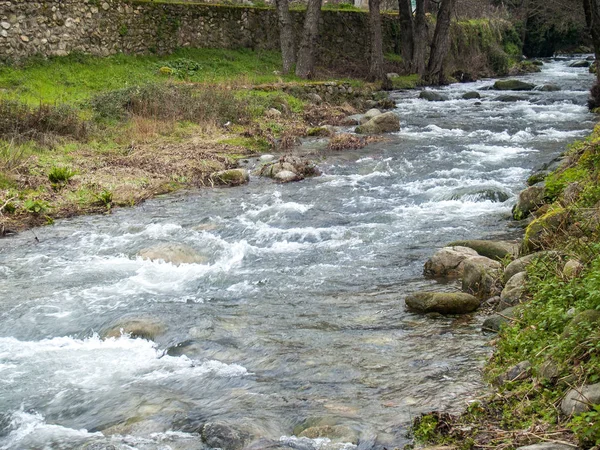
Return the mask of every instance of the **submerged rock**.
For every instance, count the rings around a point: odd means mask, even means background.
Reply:
[[[480,255],[492,259],[502,260],[508,256],[513,257],[517,255],[519,250],[519,246],[516,242],[508,241],[477,240],[476,240],[466,240],[462,241],[454,241],[447,245],[452,246],[461,246],[470,248],[474,250]]]
[[[448,100],[448,97],[446,96],[430,90],[424,90],[420,92],[419,98],[422,99],[429,101],[439,102]]]
[[[478,92],[474,91],[470,91],[472,92],[467,92],[464,94],[463,94],[462,98],[466,100],[475,99],[480,99],[481,97],[481,96]]]
[[[241,430],[236,429],[230,425],[220,422],[210,422],[205,424],[202,430],[202,440],[208,445],[213,448],[218,448],[226,450],[242,450],[247,442],[251,441],[251,438],[249,434]]]
[[[566,395],[561,404],[561,409],[564,414],[568,416],[579,414],[590,410],[592,404],[600,404],[600,383],[591,385],[586,385],[576,389],[571,389]]]
[[[522,101],[528,101],[527,97],[512,95],[501,95],[496,98],[497,101],[508,103]]]
[[[480,298],[490,297],[499,291],[497,284],[501,276],[501,272],[502,266],[500,262],[491,259],[483,256],[475,256],[464,261],[463,270],[462,291],[472,294]]]
[[[358,436],[357,433],[347,426],[337,425],[329,426],[331,425],[324,425],[322,426],[316,426],[307,428],[299,434],[299,437],[305,437],[310,439],[327,438],[335,442],[356,444],[358,440]]]
[[[102,338],[117,338],[124,334],[128,334],[133,338],[139,338],[148,340],[152,340],[161,335],[167,330],[164,324],[157,320],[152,318],[129,318],[127,319],[122,319],[118,321],[102,333]]]
[[[561,91],[561,87],[555,84],[545,84],[539,88],[539,91],[546,92],[554,92]]]
[[[522,91],[529,91],[534,89],[535,85],[530,83],[522,82],[524,81],[513,79],[508,80],[500,80],[495,82],[494,87],[495,90],[501,90]]]
[[[201,255],[192,248],[181,244],[168,243],[166,244],[161,244],[151,247],[143,249],[138,252],[138,256],[145,260],[156,261],[162,261],[176,265],[185,264],[204,264],[208,259]]]
[[[479,255],[476,251],[470,248],[461,246],[448,246],[439,250],[425,263],[424,270],[424,275],[435,277],[461,277],[463,273],[463,263],[467,258]]]
[[[391,132],[395,132],[400,130],[400,118],[392,111],[375,116],[367,122],[355,129],[355,132],[359,134],[379,134]]]
[[[405,302],[408,308],[418,312],[425,313],[435,312],[442,314],[465,314],[476,310],[480,305],[480,300],[472,295],[464,293],[434,292],[417,292],[406,297]]]
[[[210,177],[211,182],[217,185],[236,186],[248,183],[249,181],[249,174],[247,170],[243,169],[230,169],[228,170],[220,171],[213,174]]]

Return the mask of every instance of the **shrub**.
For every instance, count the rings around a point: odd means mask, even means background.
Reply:
[[[181,79],[188,79],[194,75],[203,68],[198,62],[193,60],[185,58],[177,58],[177,59],[161,63],[158,65],[158,69],[159,73],[166,75],[171,75]]]
[[[76,175],[76,172],[71,169],[67,167],[58,167],[54,166],[56,167],[52,167],[48,175],[50,182],[59,184],[60,183],[65,183],[69,181],[69,179]]]
[[[0,142],[0,171],[13,171],[20,167],[24,164],[25,158],[25,152],[24,147],[15,145],[13,140],[9,142]]]
[[[97,201],[102,205],[107,207],[109,210],[111,206],[113,201],[113,193],[107,189],[103,189],[100,193],[96,194]]]

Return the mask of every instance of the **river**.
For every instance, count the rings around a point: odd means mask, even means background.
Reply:
[[[419,289],[457,289],[455,284],[442,284],[422,278],[423,263],[438,248],[457,238],[517,238],[520,232],[509,222],[511,208],[530,171],[559,154],[569,143],[588,134],[595,123],[585,104],[594,77],[585,69],[570,68],[568,59],[547,60],[542,72],[521,77],[536,84],[555,83],[563,88],[558,92],[527,91],[522,102],[497,101],[505,93],[486,89],[493,79],[439,89],[451,98],[443,103],[419,100],[417,91],[393,92],[403,129],[362,150],[329,153],[318,162],[324,175],[284,186],[254,177],[249,185],[226,189],[205,189],[148,201],[139,207],[115,210],[111,216],[78,217],[0,240],[0,449],[206,449],[196,432],[204,422],[224,422],[255,436],[278,441],[281,447],[304,449],[355,449],[354,444],[299,437],[293,434],[303,424],[343,425],[358,437],[361,450],[403,445],[411,418],[430,409],[460,410],[482,387],[480,369],[490,350],[480,330],[482,316],[427,318],[405,311],[404,296]],[[179,243],[191,246],[207,258],[207,263],[175,265],[136,258],[137,251],[159,243]],[[159,322],[166,329],[153,340],[98,337],[124,317]],[[463,92],[479,90],[482,100],[461,100]]]

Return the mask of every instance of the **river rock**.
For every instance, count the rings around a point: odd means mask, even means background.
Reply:
[[[503,374],[499,376],[496,380],[497,384],[501,385],[508,382],[527,379],[531,374],[532,364],[528,361],[523,361],[510,368]]]
[[[562,272],[563,276],[568,279],[572,279],[578,277],[584,268],[583,264],[577,260],[569,260],[564,266]]]
[[[471,92],[465,92],[467,93],[463,94],[462,98],[466,100],[475,99],[480,99],[481,97],[481,96],[478,92],[474,91],[469,91]]]
[[[466,240],[462,241],[456,241],[452,242],[447,246],[461,246],[470,248],[474,250],[480,255],[492,259],[502,260],[508,256],[510,257],[514,257],[518,254],[519,246],[516,242],[510,241],[473,240]]]
[[[544,215],[532,221],[526,228],[522,247],[525,252],[540,250],[551,245],[554,233],[561,229],[567,230],[570,220],[569,212],[563,208],[557,207]]]
[[[523,302],[526,292],[526,272],[519,272],[509,279],[501,293],[501,300],[498,306],[499,309],[505,309],[516,305]]]
[[[127,334],[134,338],[139,338],[148,340],[152,340],[161,335],[167,330],[164,324],[157,320],[152,318],[130,318],[119,320],[108,329],[101,334],[103,338],[118,338],[123,334]]]
[[[336,131],[334,127],[330,125],[325,125],[323,126],[315,127],[310,129],[307,131],[307,135],[313,137],[330,137],[335,135]]]
[[[422,90],[418,98],[426,100],[428,101],[439,102],[448,100],[448,97],[446,96],[430,90]]]
[[[138,256],[145,260],[156,261],[162,261],[176,265],[185,264],[204,264],[208,259],[201,255],[192,248],[181,244],[170,243],[166,243],[143,249],[138,252]]]
[[[576,61],[570,64],[569,67],[576,68],[587,68],[590,66],[590,62],[585,60],[580,60],[582,61]]]
[[[495,82],[494,87],[495,90],[500,90],[521,91],[529,91],[534,89],[535,85],[530,83],[522,82],[524,81],[513,79],[508,80],[500,80]]]
[[[521,101],[528,101],[528,98],[523,96],[511,95],[501,95],[496,98],[497,101],[508,103],[516,102]]]
[[[496,333],[499,332],[502,326],[510,323],[510,319],[514,317],[516,307],[511,307],[503,310],[486,318],[482,325],[482,331],[487,332],[492,332]]]
[[[249,181],[249,174],[247,170],[243,169],[228,169],[230,170],[219,171],[211,175],[210,180],[215,184],[219,185],[236,186],[248,183]]]
[[[462,289],[463,291],[474,295],[480,298],[490,297],[499,291],[497,285],[501,275],[502,266],[500,262],[491,259],[483,256],[475,256],[465,260],[463,264],[463,272]]]
[[[284,156],[275,162],[266,164],[260,168],[259,173],[260,176],[273,178],[281,182],[294,181],[298,181],[304,179],[305,177],[316,176],[320,174],[316,164],[311,161],[292,156]],[[294,178],[287,174],[285,173],[279,176],[279,172],[290,172],[294,174]]]
[[[479,255],[476,251],[470,248],[461,246],[452,246],[450,247],[445,247],[439,250],[425,263],[424,270],[424,275],[435,277],[461,277],[463,272],[463,261],[469,257]]]
[[[335,442],[356,444],[358,441],[358,435],[350,427],[339,425],[324,425],[320,426],[315,426],[307,428],[299,434],[299,437],[305,437],[311,439],[328,438]]]
[[[570,445],[556,443],[544,442],[545,443],[540,443],[532,445],[525,446],[519,447],[515,450],[575,450],[579,449]]]
[[[600,404],[600,383],[596,384],[583,386],[577,389],[571,389],[566,395],[561,403],[561,409],[564,414],[568,416],[579,414],[591,410],[590,404]]]
[[[408,308],[417,312],[426,313],[434,312],[442,314],[463,314],[471,312],[477,309],[480,305],[480,300],[472,295],[464,293],[434,292],[417,292],[406,297],[405,302]]]
[[[526,218],[530,213],[538,208],[545,203],[545,188],[542,186],[533,185],[520,192],[517,202],[512,212],[513,218],[516,220],[521,220]]]
[[[356,128],[355,132],[359,134],[378,134],[390,132],[395,132],[400,130],[400,118],[392,111],[376,116],[364,124]]]
[[[588,328],[592,326],[597,327],[600,323],[600,311],[591,309],[580,312],[571,319],[571,320],[565,327],[562,334],[562,338],[567,338],[576,333],[580,328],[584,327]]]
[[[561,91],[561,87],[555,84],[545,84],[539,88],[540,91],[545,92],[552,92]]]
[[[361,118],[364,116],[360,114],[354,114],[356,115],[351,115],[346,117],[341,121],[341,125],[344,126],[353,126],[360,125],[361,123]]]
[[[277,172],[275,176],[273,178],[277,181],[283,183],[298,181],[302,179],[298,174],[289,170],[282,170],[278,172]]]
[[[201,435],[204,442],[209,446],[213,448],[219,448],[225,450],[242,450],[247,442],[249,442],[251,438],[249,434],[241,430],[236,429],[230,425],[220,422],[209,422],[204,425]]]
[[[366,123],[375,117],[381,115],[382,113],[383,112],[376,108],[371,108],[373,109],[368,110],[365,114],[360,117],[360,124],[364,124]]]
[[[560,375],[560,369],[557,363],[550,359],[542,363],[537,372],[537,377],[538,381],[543,382],[554,384],[558,379]]]
[[[541,251],[524,256],[513,261],[504,269],[503,282],[506,283],[517,273],[526,271],[526,267],[535,259],[541,257],[545,255],[558,255],[558,253],[553,251]]]

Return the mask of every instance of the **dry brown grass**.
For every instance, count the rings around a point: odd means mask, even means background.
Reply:
[[[348,133],[343,133],[335,136],[329,141],[328,145],[328,149],[337,151],[342,150],[359,149],[363,148],[372,143],[377,142],[384,140],[384,138],[376,136],[360,136]]]

